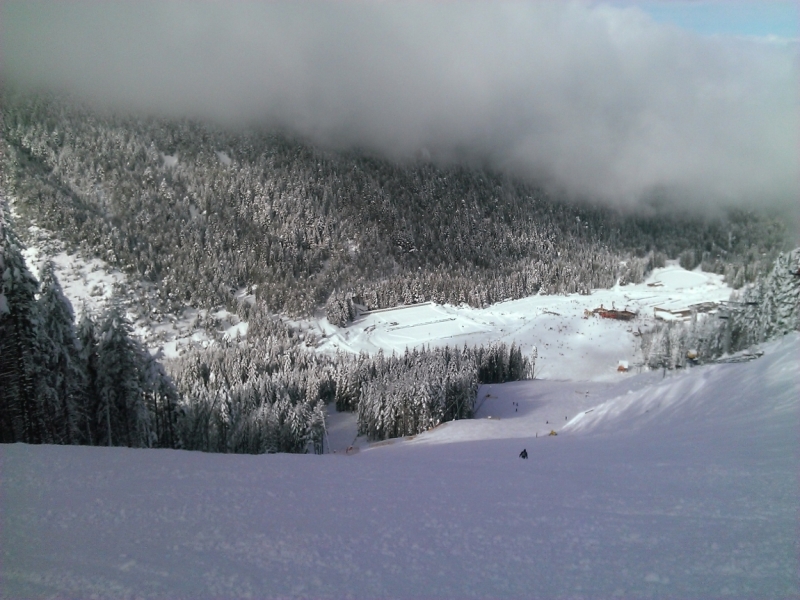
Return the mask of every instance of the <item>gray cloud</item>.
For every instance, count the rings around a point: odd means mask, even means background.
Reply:
[[[287,129],[319,143],[364,147],[401,160],[426,151],[441,160],[469,160],[549,183],[567,194],[599,199],[618,205],[633,205],[659,194],[673,201],[711,205],[734,202],[755,205],[796,202],[798,195],[798,111],[797,44],[770,44],[724,37],[706,38],[654,22],[634,7],[579,3],[505,3],[163,2],[5,2],[2,11],[2,77],[6,83],[25,88],[61,88],[86,99],[121,108],[213,119],[238,125],[256,122]]]

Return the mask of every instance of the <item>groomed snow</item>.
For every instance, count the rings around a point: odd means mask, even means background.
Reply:
[[[751,362],[700,367],[673,374],[645,373],[610,382],[532,381],[481,387],[482,404],[475,420],[450,423],[415,438],[374,445],[355,454],[235,456],[173,451],[13,445],[0,446],[2,485],[0,591],[6,598],[267,598],[796,598],[800,594],[798,518],[798,400],[800,396],[800,335],[794,334],[765,347],[765,356]],[[529,460],[516,457],[526,447]],[[541,435],[552,427],[558,436]]]

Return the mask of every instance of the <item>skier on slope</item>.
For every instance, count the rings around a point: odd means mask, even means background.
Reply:
[[[528,454],[526,449],[523,449],[521,453],[520,452],[519,457],[523,459],[527,459],[528,458]]]

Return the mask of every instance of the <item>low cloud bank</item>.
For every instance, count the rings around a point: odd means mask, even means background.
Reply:
[[[637,8],[580,3],[503,3],[147,2],[6,2],[2,9],[2,77],[5,84],[24,89],[61,89],[85,99],[118,108],[211,119],[234,125],[261,124],[285,129],[321,144],[366,148],[399,160],[429,155],[440,161],[471,161],[546,183],[568,195],[629,207],[658,198],[669,202],[710,207],[733,203],[757,206],[791,204],[798,198],[798,108],[797,45],[701,36],[654,22]]]

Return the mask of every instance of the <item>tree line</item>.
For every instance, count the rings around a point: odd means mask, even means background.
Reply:
[[[86,309],[76,327],[73,308],[63,292],[51,261],[45,262],[37,280],[27,267],[22,254],[22,245],[12,229],[5,203],[0,201],[0,273],[3,279],[0,294],[0,442],[107,445],[138,447],[175,447],[178,443],[177,421],[179,396],[163,367],[132,335],[131,326],[120,307],[113,304],[95,321]]]
[[[179,420],[183,447],[203,451],[256,453],[322,451],[325,445],[325,405],[333,403],[337,410],[357,413],[359,433],[373,440],[416,434],[430,429],[445,421],[471,418],[479,384],[512,381],[532,377],[532,359],[522,356],[520,349],[502,344],[473,348],[414,349],[400,355],[338,353],[334,355],[321,354],[307,350],[283,323],[276,320],[270,326],[274,333],[267,342],[244,343],[230,341],[204,349],[194,349],[171,364],[174,380],[186,399]]]

